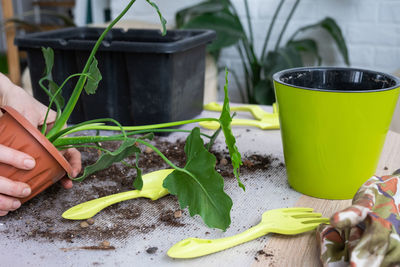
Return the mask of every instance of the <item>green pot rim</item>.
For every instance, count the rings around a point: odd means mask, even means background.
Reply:
[[[300,67],[296,68],[292,68],[283,70],[278,72],[273,75],[273,80],[278,83],[286,86],[301,89],[313,91],[327,92],[344,93],[369,93],[385,91],[392,90],[400,87],[400,78],[393,75],[382,72],[366,69],[359,68],[341,67]],[[381,75],[391,79],[395,82],[395,85],[387,88],[368,90],[333,90],[327,89],[311,88],[299,86],[287,83],[280,80],[281,76],[293,72],[304,71],[308,70],[313,71],[318,71],[318,70],[322,71],[327,70],[332,71],[336,70],[341,71],[348,70],[352,71],[367,72]]]

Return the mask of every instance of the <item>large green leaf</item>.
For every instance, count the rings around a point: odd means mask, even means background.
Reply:
[[[146,0],[147,2],[148,3],[155,9],[159,17],[162,27],[163,31],[162,29],[162,34],[163,36],[166,35],[166,25],[167,21],[166,20],[162,15],[160,11],[158,6],[153,2],[149,0]]]
[[[346,64],[350,66],[350,61],[349,59],[347,46],[341,30],[340,28],[334,19],[328,17],[326,18],[320,22],[321,27],[327,31],[332,37],[335,41],[343,57]]]
[[[94,164],[90,165],[85,168],[83,174],[79,177],[71,179],[77,181],[82,181],[88,176],[96,172],[107,168],[116,162],[119,162],[126,158],[135,153],[139,153],[140,149],[135,146],[136,139],[130,138],[125,139],[118,149],[113,152],[109,152],[103,153],[100,157]]]
[[[189,21],[195,17],[206,13],[214,13],[222,11],[222,10],[227,8],[227,4],[222,1],[206,1],[189,7],[178,11],[175,17],[177,29],[182,27]]]
[[[233,135],[231,127],[232,117],[231,119],[230,110],[228,92],[228,72],[227,69],[225,74],[224,97],[224,101],[221,113],[219,120],[221,127],[225,137],[225,141],[228,148],[232,163],[233,169],[234,174],[237,180],[240,187],[245,191],[245,187],[240,180],[239,176],[240,172],[240,166],[242,163],[241,156],[236,145],[236,140]]]
[[[210,153],[205,149],[203,141],[200,136],[200,130],[196,126],[187,138],[184,150],[187,158],[187,162],[183,170],[175,170],[164,180],[163,185],[170,193],[177,196],[181,207],[182,208],[188,207],[190,215],[193,216],[197,214],[201,216],[207,226],[226,230],[229,226],[231,222],[230,217],[230,211],[233,203],[231,199],[224,191],[224,182],[222,177],[215,169],[216,159],[214,155]]]
[[[258,84],[253,88],[254,94],[255,99],[258,104],[268,105],[272,105],[275,101],[275,96],[273,86],[271,80],[266,80],[262,79],[264,80],[260,80]]]
[[[277,72],[289,68],[300,67],[304,65],[302,60],[301,55],[298,50],[291,46],[280,47],[277,51],[272,51],[268,52],[266,59],[263,63],[263,67],[265,78],[268,80],[272,80],[272,75]]]
[[[197,16],[184,25],[183,28],[188,29],[198,28],[203,29],[211,29],[216,31],[217,37],[212,43],[207,46],[208,51],[213,51],[220,50],[221,48],[230,46],[237,43],[239,40],[245,36],[242,26],[238,18],[226,10],[222,11],[213,13],[207,13]]]
[[[317,44],[314,40],[310,39],[302,39],[300,40],[292,40],[287,43],[287,46],[290,46],[294,48],[300,52],[310,53],[311,54],[317,59],[318,65],[321,65],[322,59],[319,53]]]
[[[300,52],[293,46],[287,46],[279,48],[277,51],[269,51],[263,64],[263,68],[265,80],[262,80],[253,88],[254,92],[255,98],[258,104],[264,104],[271,105],[275,100],[275,95],[273,89],[273,82],[272,78],[273,74],[279,71],[290,68],[299,67],[304,66]]]
[[[334,40],[344,60],[347,65],[350,65],[350,62],[348,54],[348,49],[344,38],[341,30],[335,20],[329,17],[326,17],[326,18],[317,23],[309,25],[302,27],[296,31],[293,35],[294,36],[295,36],[299,33],[310,29],[316,28],[320,28],[324,29],[328,33],[329,33]]]
[[[95,94],[97,89],[98,85],[102,78],[102,76],[99,69],[98,68],[98,61],[95,59],[97,58],[93,58],[92,64],[91,62],[87,75],[88,74],[89,76],[86,83],[84,88],[86,93],[89,94]]]

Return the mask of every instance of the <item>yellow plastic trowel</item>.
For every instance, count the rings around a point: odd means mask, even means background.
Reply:
[[[256,105],[252,105],[232,106],[230,108],[231,111],[243,111],[250,112],[255,119],[245,119],[233,118],[231,124],[233,127],[234,125],[241,126],[252,126],[257,127],[264,130],[269,129],[279,129],[279,118],[276,103],[273,103],[273,113],[267,112],[263,110],[260,106]],[[213,130],[217,130],[220,126],[218,122],[212,121],[199,122],[202,127]],[[215,102],[211,102],[205,105],[203,109],[211,111],[216,111],[220,112],[223,106]]]
[[[62,217],[66,219],[77,220],[81,220],[91,218],[103,209],[113,204],[127,200],[142,197],[149,198],[152,200],[156,200],[160,198],[169,194],[169,192],[162,186],[164,180],[174,169],[164,169],[152,172],[151,172],[142,176],[143,182],[143,186],[141,190],[134,190],[115,194],[103,197],[85,202],[77,205],[69,209],[62,214]]]

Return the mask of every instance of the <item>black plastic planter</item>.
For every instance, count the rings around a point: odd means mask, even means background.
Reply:
[[[206,30],[169,30],[166,36],[162,36],[158,30],[132,30],[112,29],[103,41],[96,55],[103,78],[95,95],[83,94],[68,122],[75,123],[90,119],[111,117],[126,125],[140,125],[188,119],[202,112],[203,100],[205,64],[205,45],[217,37],[214,31]],[[15,44],[22,50],[27,51],[34,96],[44,104],[48,104],[48,96],[43,92],[38,83],[44,72],[45,67],[41,47],[51,47],[54,51],[54,57],[53,79],[60,85],[69,75],[81,72],[92,48],[104,29],[98,28],[79,27],[26,35],[15,38]],[[63,91],[64,98],[68,99],[73,89],[75,82],[70,82]]]

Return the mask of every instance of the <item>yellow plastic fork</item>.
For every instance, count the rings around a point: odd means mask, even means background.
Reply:
[[[211,240],[209,239],[189,238],[181,241],[172,246],[167,253],[168,256],[174,258],[194,258],[210,254],[224,250],[249,241],[270,233],[276,233],[288,235],[294,235],[315,229],[320,223],[329,223],[329,218],[322,218],[320,213],[314,213],[312,208],[283,208],[268,211],[263,214],[261,222],[257,225],[241,233],[234,236],[218,239]]]
[[[231,125],[235,126],[252,126],[257,127],[264,130],[269,129],[279,129],[279,118],[276,104],[274,102],[273,107],[273,113],[266,112],[258,105],[251,105],[231,106],[230,109],[232,111],[245,111],[250,112],[255,119],[244,119],[234,118],[231,123]],[[211,121],[199,122],[202,127],[213,130],[217,130],[220,126],[218,122]],[[212,102],[205,105],[203,109],[211,111],[216,111],[220,112],[222,110],[222,106],[216,102]]]

